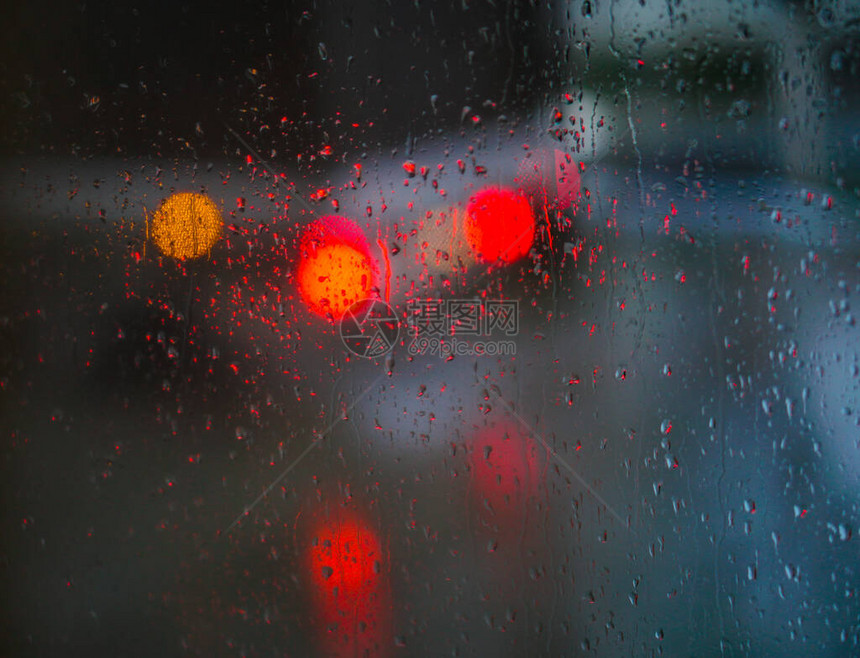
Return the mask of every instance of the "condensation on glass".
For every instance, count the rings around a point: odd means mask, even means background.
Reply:
[[[404,656],[844,656],[859,653],[857,530],[860,475],[860,364],[856,301],[860,290],[860,86],[860,13],[849,3],[585,2],[567,3],[296,3],[216,10],[185,5],[145,8],[56,7],[36,43],[26,37],[45,16],[25,7],[9,14],[16,32],[4,49],[0,394],[2,435],[4,652],[11,655]]]

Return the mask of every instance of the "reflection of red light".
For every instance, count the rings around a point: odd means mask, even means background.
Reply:
[[[506,263],[512,263],[527,254],[532,245],[534,237],[535,221],[530,205],[524,196],[502,188],[487,188],[475,194],[471,199],[467,207],[465,231],[467,239],[471,247],[483,262],[493,262],[500,260]]]
[[[488,512],[497,521],[502,521],[509,525],[514,525],[516,520],[523,518],[527,501],[536,494],[540,479],[541,461],[538,445],[530,438],[517,431],[509,431],[504,427],[485,428],[472,442],[471,461],[473,480],[480,510]]]
[[[571,156],[557,149],[522,159],[516,180],[520,188],[529,196],[538,200],[538,202],[562,210],[569,208],[579,201],[581,190],[581,179],[577,163]]]
[[[574,203],[578,202],[580,194],[580,176],[575,163],[571,157],[558,150],[554,150],[554,161],[555,167],[553,172],[557,183],[556,187],[557,201],[558,205],[561,210],[565,210]]]
[[[323,655],[385,655],[391,639],[391,597],[386,578],[386,566],[379,537],[370,526],[355,515],[344,511],[335,517],[322,520],[312,534],[308,560],[313,589],[314,616],[323,632]]]
[[[322,592],[333,599],[340,597],[347,603],[360,603],[367,593],[372,591],[379,577],[381,550],[379,543],[373,531],[360,525],[355,520],[329,521],[319,529],[315,538],[312,553],[312,574],[315,580],[316,590]]]
[[[322,316],[332,315],[337,320],[354,303],[372,296],[372,290],[376,284],[376,270],[367,241],[357,224],[348,219],[338,216],[328,216],[319,219],[307,228],[300,241],[300,261],[297,274],[299,289],[303,300],[311,311]]]

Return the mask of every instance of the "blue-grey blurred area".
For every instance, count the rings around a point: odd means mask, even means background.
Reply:
[[[600,3],[589,0],[538,8],[529,3],[261,3],[208,13],[194,6],[59,5],[35,40],[36,7],[6,7],[8,38],[3,45],[0,259],[0,582],[2,655],[231,656],[848,656],[860,652],[857,571],[860,475],[860,357],[855,305],[860,289],[860,202],[858,198],[858,14],[850,3]],[[308,311],[298,287],[299,235],[316,218],[335,213],[355,219],[380,266],[380,291],[404,323],[391,353],[369,360],[350,353],[333,323]],[[514,343],[513,352],[453,356],[415,352],[406,325],[409,302],[422,299],[516,301],[517,332],[480,338]],[[461,242],[469,197],[489,185],[516,187],[535,169],[543,176],[529,197],[537,224],[533,249],[515,264],[480,264]],[[222,210],[223,236],[204,257],[179,263],[161,253],[149,234],[154,210],[175,191],[205,192]],[[371,568],[372,591],[343,584],[333,598],[353,616],[318,603],[332,572],[315,564],[322,524],[356,518],[380,546]],[[547,162],[568,162],[581,191],[573,207],[562,206]]]

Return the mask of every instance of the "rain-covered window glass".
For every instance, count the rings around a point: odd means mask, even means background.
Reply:
[[[87,2],[5,3],[0,61],[0,425],[2,654],[13,656],[860,656],[860,548],[860,328],[860,8],[853,2],[711,0],[433,1],[195,3]]]

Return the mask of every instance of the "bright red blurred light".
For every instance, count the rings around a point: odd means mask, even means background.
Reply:
[[[372,297],[374,289],[377,285],[377,268],[371,255],[369,245],[359,226],[351,220],[340,216],[333,215],[320,218],[307,227],[300,240],[300,260],[297,273],[299,291],[304,302],[312,312],[324,317],[331,316],[338,320],[355,302]]]
[[[321,520],[312,531],[307,557],[312,586],[313,616],[320,624],[323,654],[328,656],[387,655],[392,638],[391,620],[392,602],[387,580],[387,565],[379,537],[370,525],[353,512],[342,510],[335,516]]]
[[[371,529],[354,519],[339,520],[328,520],[319,527],[313,540],[311,573],[314,579],[315,591],[323,594],[324,598],[349,604],[358,603],[374,590],[379,579],[381,548],[375,533]]]
[[[482,190],[472,196],[467,206],[466,221],[466,236],[470,246],[480,259],[485,262],[495,262],[500,260],[506,263],[514,262],[527,254],[534,240],[535,220],[531,207],[525,196],[503,188],[490,187]]]

